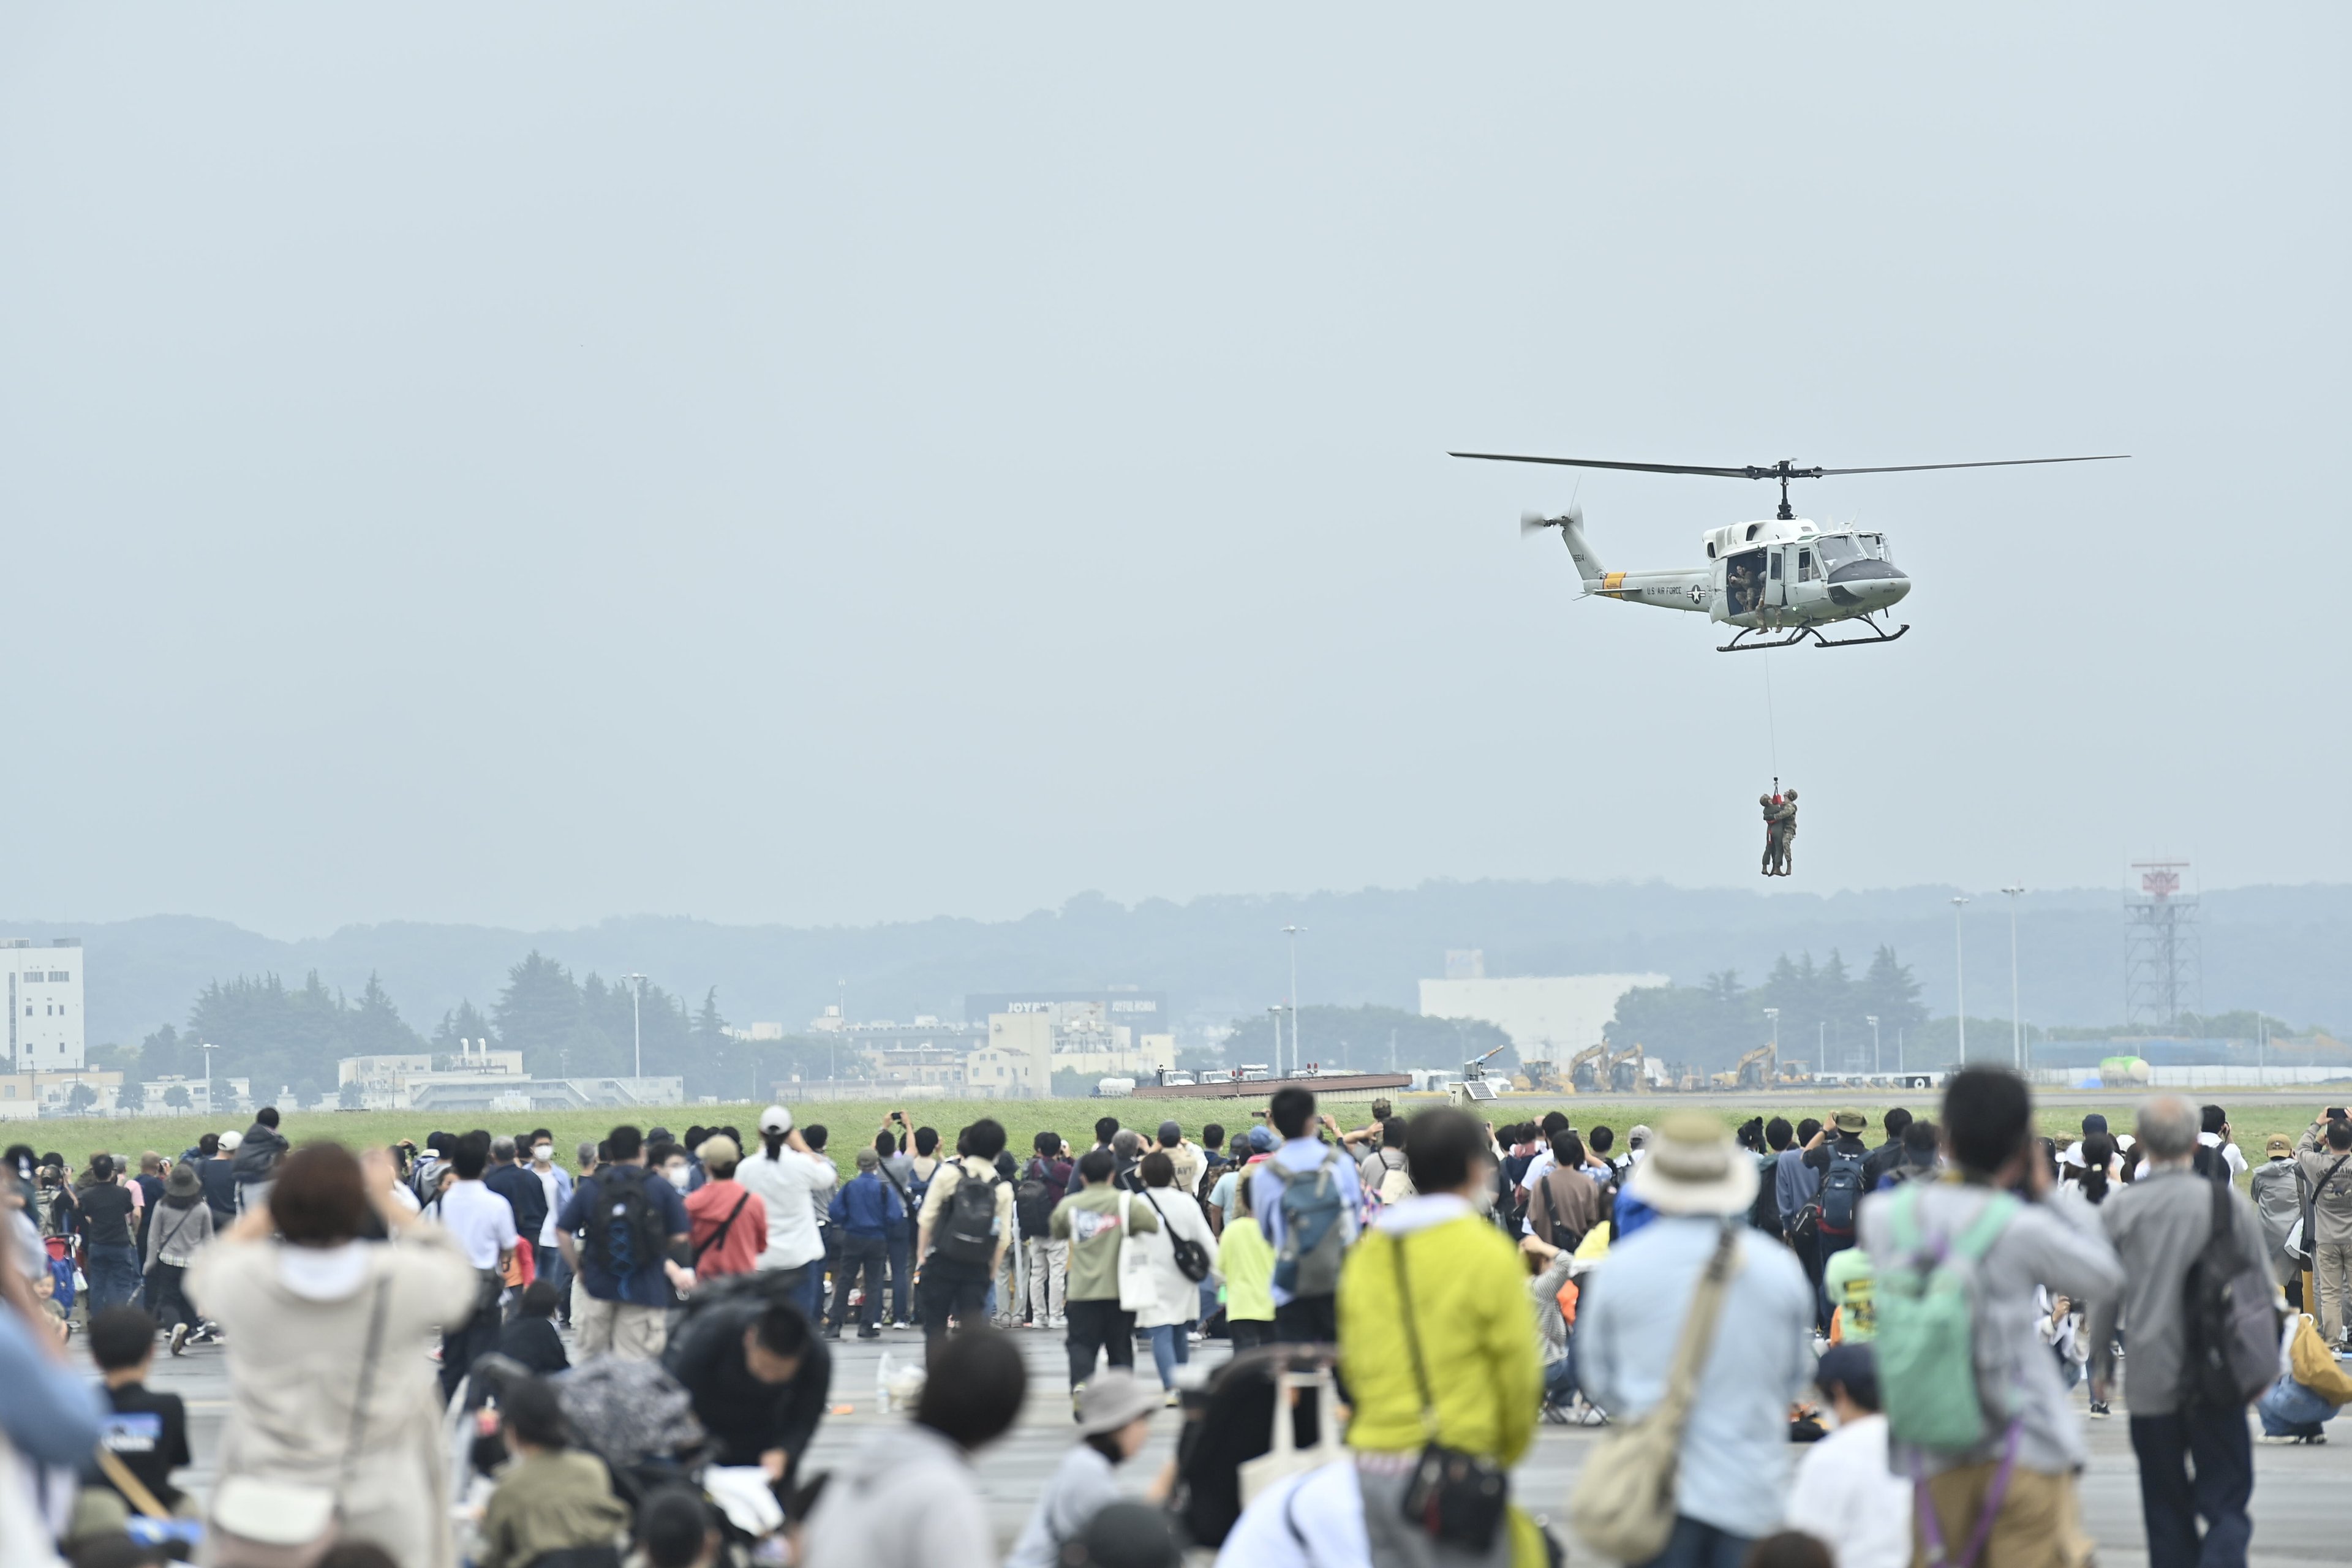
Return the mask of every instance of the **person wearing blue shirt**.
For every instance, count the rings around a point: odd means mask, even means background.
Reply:
[[[1328,1117],[1318,1118],[1312,1091],[1290,1086],[1276,1092],[1269,1104],[1269,1119],[1284,1142],[1250,1173],[1252,1210],[1278,1260],[1282,1257],[1286,1231],[1282,1198],[1286,1184],[1282,1172],[1296,1177],[1319,1171],[1339,1188],[1340,1249],[1353,1244],[1362,1204],[1361,1181],[1353,1160],[1317,1135],[1319,1123],[1337,1138],[1339,1131]],[[1276,1306],[1275,1336],[1277,1342],[1337,1343],[1336,1290],[1299,1296],[1277,1282],[1271,1289]]]
[[[829,1205],[829,1217],[840,1239],[841,1258],[833,1303],[823,1336],[837,1341],[845,1320],[850,1295],[863,1269],[864,1293],[858,1338],[878,1339],[885,1270],[892,1228],[905,1226],[906,1209],[894,1185],[884,1177],[878,1150],[862,1147],[856,1153],[856,1174],[837,1191]]]
[[[576,1356],[582,1360],[607,1352],[626,1360],[657,1360],[667,1342],[667,1311],[673,1296],[667,1274],[673,1253],[684,1257],[690,1226],[680,1194],[667,1181],[647,1178],[643,1132],[632,1124],[614,1127],[606,1141],[613,1161],[578,1182],[557,1221],[557,1244],[565,1261],[575,1272],[572,1303]],[[660,1254],[617,1275],[607,1265],[604,1237],[630,1188],[635,1188],[656,1213],[666,1245]],[[585,1249],[573,1239],[586,1232]]]
[[[1648,1152],[1628,1179],[1623,1201],[1638,1202],[1655,1216],[1631,1234],[1621,1232],[1610,1247],[1602,1283],[1581,1306],[1575,1331],[1577,1376],[1587,1396],[1620,1421],[1639,1417],[1663,1399],[1687,1312],[1710,1258],[1727,1237],[1738,1265],[1729,1276],[1676,1454],[1674,1533],[1651,1568],[1709,1568],[1745,1562],[1750,1543],[1780,1525],[1790,1481],[1789,1405],[1811,1376],[1812,1291],[1797,1259],[1779,1243],[1741,1223],[1759,1188],[1759,1167],[1713,1116],[1679,1110],[1662,1120]]]

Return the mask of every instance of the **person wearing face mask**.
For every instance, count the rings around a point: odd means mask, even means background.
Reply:
[[[537,1255],[535,1264],[538,1277],[552,1284],[557,1291],[559,1322],[568,1329],[571,1274],[556,1241],[556,1218],[570,1197],[573,1181],[570,1173],[555,1163],[551,1131],[542,1127],[530,1133],[528,1171],[539,1181],[547,1208],[540,1228],[533,1236]]]

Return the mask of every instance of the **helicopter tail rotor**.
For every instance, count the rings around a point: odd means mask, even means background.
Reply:
[[[1520,514],[1519,521],[1520,531],[1523,537],[1538,532],[1548,527],[1557,526],[1558,520],[1547,517],[1539,511],[1527,510]]]

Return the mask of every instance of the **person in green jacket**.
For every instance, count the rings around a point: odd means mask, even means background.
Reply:
[[[1111,1367],[1133,1368],[1135,1313],[1120,1308],[1119,1259],[1128,1236],[1160,1229],[1154,1211],[1132,1193],[1112,1186],[1116,1161],[1111,1150],[1097,1147],[1078,1160],[1075,1172],[1082,1184],[1052,1210],[1048,1230],[1053,1239],[1068,1243],[1066,1342],[1075,1411],[1083,1418],[1082,1390],[1094,1373],[1098,1356],[1106,1353]]]
[[[1375,1540],[1372,1558],[1487,1568],[1539,1564],[1547,1560],[1540,1528],[1516,1508],[1484,1555],[1422,1536],[1402,1516],[1402,1498],[1412,1478],[1412,1457],[1432,1443],[1475,1455],[1507,1469],[1529,1449],[1543,1394],[1525,1263],[1485,1211],[1491,1202],[1493,1161],[1489,1141],[1478,1123],[1457,1110],[1432,1109],[1413,1118],[1405,1147],[1417,1195],[1383,1209],[1346,1259],[1338,1293],[1340,1372],[1354,1401],[1347,1444],[1357,1451],[1367,1529],[1416,1533],[1386,1550]]]

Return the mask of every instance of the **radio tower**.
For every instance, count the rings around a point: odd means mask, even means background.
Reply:
[[[2175,1027],[2185,1006],[2199,997],[2198,897],[2180,891],[2189,863],[2184,860],[2154,860],[2131,864],[2137,891],[2127,891],[2125,902],[2126,1023],[2167,1028]]]

